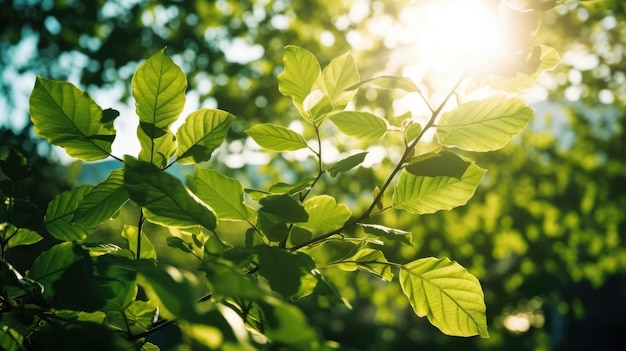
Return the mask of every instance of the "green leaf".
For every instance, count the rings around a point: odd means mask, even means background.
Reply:
[[[199,168],[195,168],[193,177],[187,177],[187,184],[197,197],[210,206],[216,212],[217,216],[221,220],[246,220],[248,215],[248,209],[244,203],[243,188],[241,184],[235,179],[227,177],[214,170]]]
[[[113,121],[118,117],[120,116],[120,112],[116,110],[111,108],[108,108],[103,110],[103,115],[101,120],[103,123],[107,123]]]
[[[183,164],[198,163],[209,160],[213,152],[221,145],[225,138],[229,128],[235,116],[227,112],[213,109],[202,109],[193,112],[188,116],[183,124],[178,130],[176,136],[178,140],[178,149],[176,153],[177,162]]]
[[[418,123],[410,123],[406,129],[404,130],[406,141],[409,142],[413,140],[419,136],[421,134],[422,130],[422,126]]]
[[[320,89],[314,89],[304,100],[303,105],[304,113],[304,117],[316,122],[321,121],[325,115],[333,110],[330,98]]]
[[[91,233],[81,225],[71,221],[75,211],[78,207],[81,201],[92,189],[92,185],[84,185],[57,195],[49,204],[44,220],[45,227],[54,238],[65,241],[75,241],[84,239]]]
[[[331,114],[329,118],[341,131],[347,135],[366,141],[372,141],[380,139],[384,135],[388,128],[386,120],[368,112],[348,111],[341,111],[336,113]]]
[[[379,250],[365,248],[360,250],[353,256],[341,261],[337,266],[339,268],[348,271],[355,271],[357,268],[375,275],[380,278],[387,281],[391,281],[394,275],[388,262],[383,253]]]
[[[280,182],[272,185],[269,189],[271,193],[280,194],[286,194],[293,195],[298,193],[309,188],[314,180],[314,177],[309,177],[298,181],[293,184],[289,184]]]
[[[271,124],[258,124],[244,131],[258,144],[264,148],[276,151],[291,151],[306,148],[307,144],[302,135],[284,127]]]
[[[308,199],[302,204],[309,216],[307,223],[298,223],[297,226],[308,230],[315,234],[321,234],[333,231],[339,228],[350,218],[351,212],[347,206],[343,204],[337,204],[335,199],[333,197],[326,195],[320,195]]]
[[[138,235],[139,237],[138,227],[125,225],[121,235],[127,242],[129,250],[133,253],[134,257],[137,257]],[[149,240],[143,231],[141,234],[140,253],[139,257],[142,259],[150,259],[157,260],[157,255],[156,250],[152,243]]]
[[[101,223],[116,216],[122,206],[128,199],[128,195],[123,185],[123,170],[119,169],[111,172],[106,180],[91,189],[80,202],[73,215],[72,221],[88,228],[95,227]]]
[[[259,304],[264,314],[264,320],[266,323],[264,332],[267,337],[275,342],[283,343],[292,346],[292,349],[301,350],[311,350],[316,349],[315,345],[317,342],[317,336],[314,330],[309,324],[304,314],[296,306],[274,299],[269,298]]]
[[[124,311],[125,317],[125,323],[127,323],[130,333],[137,334],[144,332],[152,327],[153,321],[158,314],[157,306],[151,301],[133,301]]]
[[[365,84],[372,84],[381,88],[388,89],[399,89],[403,90],[407,92],[419,92],[421,91],[414,82],[414,81],[406,77],[392,76],[386,75],[388,76],[381,76],[368,79],[360,82],[349,88],[353,89],[361,88],[360,87]]]
[[[52,247],[37,257],[33,263],[27,276],[43,286],[43,298],[47,303],[56,308],[92,312],[99,310],[105,305],[105,296],[111,297],[113,293],[108,285],[104,284],[95,277],[93,264],[88,251],[70,242],[65,242]]]
[[[139,205],[145,208],[146,219],[156,224],[183,228],[201,225],[208,229],[213,230],[216,225],[216,218],[211,210],[197,202],[188,192],[178,179],[160,170],[151,164],[139,161],[127,155],[125,161],[124,179],[125,187],[131,199]]]
[[[192,253],[193,251],[193,245],[185,241],[181,238],[177,237],[168,237],[167,240],[167,245],[173,248],[175,248],[187,253]]]
[[[0,349],[7,351],[19,351],[23,346],[24,336],[14,329],[7,326],[3,326],[0,330]]]
[[[186,278],[179,269],[168,265],[165,269],[158,269],[141,272],[139,282],[144,289],[149,300],[159,306],[159,311],[164,318],[171,319],[176,317],[191,321],[195,321],[199,320],[199,315],[197,308],[195,292],[196,288],[194,283]]]
[[[109,315],[109,312],[114,312],[123,313],[123,311],[136,297],[138,290],[136,282],[136,272],[128,269],[110,264],[106,261],[99,261],[99,274],[104,277],[108,288],[109,288],[112,293],[107,300],[105,306],[101,309]]]
[[[243,272],[229,261],[220,259],[218,260],[205,261],[203,267],[206,273],[207,279],[209,283],[209,288],[215,298],[239,298],[255,300],[260,300],[265,298],[269,293],[263,290],[252,280],[251,276]]]
[[[289,229],[285,221],[270,213],[264,212],[259,212],[257,218],[257,226],[261,231],[267,238],[269,240],[273,242],[279,242],[285,239],[289,234]]]
[[[329,98],[334,109],[339,110],[343,110],[352,98],[353,98],[357,91],[350,88],[358,83],[360,79],[358,70],[354,58],[348,53],[335,58],[324,68],[320,77],[313,88],[319,87]]]
[[[295,253],[276,247],[261,245],[255,248],[259,258],[260,274],[267,279],[272,289],[287,299],[297,293],[300,287],[302,278],[309,273],[315,268],[315,264],[310,256],[300,252]]]
[[[113,121],[103,122],[103,110],[95,103],[90,96],[70,83],[50,80],[38,76],[29,101],[30,113],[35,133],[55,145],[63,147],[69,155],[86,161],[102,160],[111,154],[111,146],[116,134]]]
[[[482,169],[474,164],[471,164],[460,179],[452,177],[441,176],[435,177],[415,176],[405,171],[402,172],[395,187],[392,201],[395,208],[406,210],[411,213],[420,214],[433,213],[440,210],[448,210],[465,204],[472,197],[486,170]]]
[[[478,279],[457,263],[445,258],[439,259],[431,257],[409,262],[400,270],[399,277],[402,290],[407,297],[416,314],[421,317],[426,316],[431,323],[446,334],[456,336],[468,336],[479,335],[483,337],[489,337],[486,321],[486,309],[483,292]]]
[[[337,162],[325,169],[329,175],[334,178],[337,174],[348,171],[357,166],[363,162],[368,152],[362,152],[350,156]]]
[[[184,72],[165,53],[165,47],[139,66],[132,79],[133,95],[136,101],[136,111],[140,122],[153,126],[149,137],[154,138],[158,130],[166,130],[174,123],[182,111],[185,103],[185,90],[187,86],[187,81]]]
[[[358,225],[362,227],[366,233],[384,237],[385,238],[393,241],[398,240],[403,243],[410,245],[412,245],[412,233],[410,232],[392,228],[376,224],[369,224],[359,223]]]
[[[294,104],[303,116],[306,116],[303,106],[304,100],[311,91],[313,84],[317,80],[321,73],[320,65],[314,55],[305,49],[295,46],[287,46],[283,57],[284,71],[278,75],[278,80],[279,90],[283,95],[292,97]]]
[[[286,194],[282,195],[271,195],[263,198],[258,202],[262,206],[259,210],[259,212],[268,213],[273,215],[287,223],[292,223],[305,222],[310,218],[303,206],[299,201]]]
[[[160,351],[160,348],[156,345],[149,342],[147,342],[143,344],[140,350],[141,351]]]
[[[463,175],[471,164],[471,162],[466,161],[459,156],[451,152],[443,151],[437,153],[430,153],[418,156],[412,160],[409,165],[405,166],[406,171],[416,176],[425,176],[429,177],[446,176],[461,179]]]
[[[151,163],[160,168],[163,168],[168,165],[170,158],[175,154],[177,145],[175,136],[170,130],[165,130],[159,137],[151,138],[142,128],[138,128],[137,134],[141,147],[138,157],[139,160]]]
[[[465,150],[483,152],[496,150],[505,146],[513,137],[524,129],[534,115],[534,111],[526,105],[524,101],[518,98],[510,99],[504,96],[495,96],[481,101],[473,101],[460,105],[455,109],[442,115],[437,127],[436,135],[440,143],[446,146],[460,148]]]
[[[13,145],[8,145],[9,152],[6,158],[0,159],[0,170],[13,182],[27,178],[30,176],[32,165],[29,163],[26,152],[20,147]],[[8,195],[11,191],[7,191]]]
[[[6,224],[6,227],[2,230],[7,234],[4,239],[8,238],[8,241],[4,245],[4,249],[7,250],[14,247],[26,245],[30,245],[38,242],[44,238],[36,232],[28,229],[22,228],[18,228],[10,224]]]

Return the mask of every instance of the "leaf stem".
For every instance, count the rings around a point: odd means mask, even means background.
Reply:
[[[437,108],[437,109],[433,111],[429,120],[420,133],[411,144],[406,147],[404,153],[372,202],[368,208],[358,217],[348,222],[339,228],[305,242],[301,243],[290,248],[290,251],[295,251],[323,240],[333,235],[338,234],[364,220],[371,217],[372,212],[397,174],[401,171],[407,158],[428,129],[434,126],[436,120],[449,100],[454,94],[466,76],[465,74],[460,77],[444,99]]]
[[[140,208],[140,214],[138,224],[138,234],[137,245],[136,260],[140,260],[141,256],[141,248],[142,230],[143,224],[145,221],[142,208]]]

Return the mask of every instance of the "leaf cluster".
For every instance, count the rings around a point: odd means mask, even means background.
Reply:
[[[529,122],[534,112],[520,99],[499,95],[480,100],[462,102],[444,113],[444,108],[467,77],[462,77],[422,126],[408,115],[400,122],[348,107],[360,87],[367,83],[423,96],[417,84],[404,77],[385,76],[362,80],[353,57],[348,53],[337,57],[322,69],[314,54],[300,47],[287,46],[284,55],[284,71],[277,77],[280,92],[291,99],[300,117],[315,137],[308,141],[302,133],[272,123],[254,125],[245,132],[262,147],[277,153],[306,149],[319,165],[313,174],[290,184],[279,181],[267,189],[245,189],[240,181],[204,166],[223,142],[235,115],[216,109],[203,109],[190,113],[175,132],[171,129],[185,106],[186,75],[162,49],[139,66],[131,81],[139,124],[136,134],[142,148],[137,157],[111,155],[111,146],[116,137],[114,121],[120,113],[102,108],[87,94],[70,83],[37,77],[30,101],[31,118],[37,134],[84,162],[115,158],[121,165],[99,184],[79,186],[57,195],[50,203],[39,227],[20,220],[18,203],[25,201],[14,186],[30,173],[27,157],[13,149],[0,164],[6,179],[2,181],[1,246],[0,344],[7,350],[18,350],[27,343],[74,350],[94,347],[110,350],[157,350],[150,337],[165,327],[176,323],[187,342],[205,349],[249,350],[283,346],[291,349],[326,350],[334,347],[321,338],[296,302],[311,295],[323,296],[335,306],[349,308],[349,302],[325,275],[328,270],[363,271],[390,283],[397,277],[401,288],[415,312],[447,335],[488,337],[485,300],[479,280],[459,264],[447,258],[423,257],[404,263],[389,261],[380,246],[389,240],[411,245],[412,233],[375,223],[376,215],[398,209],[417,216],[466,205],[487,172],[458,151],[481,152],[498,150],[510,142]],[[328,193],[318,194],[316,186],[323,177],[335,178],[360,166],[368,154],[360,151],[336,162],[326,163],[321,142],[329,124],[345,135],[372,145],[393,134],[404,152],[381,184],[367,184],[373,194],[369,206],[358,213]],[[148,237],[146,221],[179,234],[166,238],[167,245],[194,259],[194,267],[175,267],[158,263],[159,253]],[[139,221],[124,225],[119,235],[120,245],[87,241],[99,226],[115,217],[130,202],[140,208]],[[5,260],[5,253],[18,246],[29,245],[43,239],[38,230],[58,242],[36,258],[27,271],[22,273]],[[416,155],[417,146],[431,128],[435,133],[438,149]],[[167,170],[176,163],[194,165],[194,172],[182,180]],[[100,344],[69,335],[88,335]],[[224,233],[236,223],[236,234]],[[385,201],[385,193],[392,193],[390,204]],[[324,251],[335,252],[330,260]],[[548,69],[550,62],[536,66]]]

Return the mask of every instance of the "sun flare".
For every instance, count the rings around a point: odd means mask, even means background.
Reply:
[[[427,75],[437,76],[446,75],[457,75],[461,72],[479,69],[495,64],[496,60],[509,50],[507,26],[499,15],[499,10],[493,1],[469,0],[422,0],[409,4],[403,11],[399,19],[406,29],[405,34],[411,43],[409,50],[414,51],[404,57],[409,57],[414,61],[407,66],[408,74],[417,78]]]

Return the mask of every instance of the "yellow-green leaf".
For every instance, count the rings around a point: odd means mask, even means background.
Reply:
[[[402,171],[394,190],[393,199],[393,207],[405,210],[411,213],[420,214],[434,213],[440,210],[448,210],[466,204],[468,200],[472,197],[486,170],[482,169],[474,164],[471,164],[460,179],[448,176],[438,176],[434,177],[424,176],[416,176],[406,171]]]
[[[348,103],[356,94],[357,90],[352,88],[354,85],[359,83],[360,79],[359,73],[353,57],[347,53],[333,59],[323,70],[319,80],[314,84],[314,88],[319,88],[329,97],[333,108],[337,110],[344,109]]]
[[[461,105],[455,109],[442,115],[437,127],[437,137],[440,143],[446,146],[460,148],[465,150],[483,152],[496,150],[502,148],[511,141],[513,137],[524,129],[534,115],[534,111],[522,100],[518,98],[510,99],[504,96],[495,96],[479,101],[472,101]]]
[[[402,290],[407,297],[416,314],[421,317],[426,316],[431,323],[447,335],[460,336],[474,336],[489,337],[486,320],[486,309],[483,292],[478,279],[457,263],[445,258],[438,259],[433,257],[428,257],[411,262],[405,265],[400,269],[399,278]]]
[[[303,117],[306,115],[303,108],[303,104],[304,100],[309,94],[314,83],[321,74],[321,70],[318,61],[312,53],[305,49],[295,46],[287,46],[283,57],[284,71],[278,77],[279,91],[284,95],[292,97],[294,105],[298,108]]]
[[[384,135],[388,128],[388,125],[386,120],[368,112],[348,111],[342,111],[331,114],[329,118],[341,131],[347,135],[366,141],[372,141],[380,139]]]
[[[303,136],[296,132],[281,126],[270,124],[258,124],[245,131],[256,143],[265,148],[276,151],[289,151],[301,149],[307,147],[307,144]]]
[[[308,230],[315,234],[319,234],[326,233],[339,228],[349,219],[351,212],[347,206],[343,204],[337,204],[335,199],[333,197],[326,195],[320,195],[308,199],[302,204],[309,216],[308,222],[302,223],[296,223],[297,226]]]

